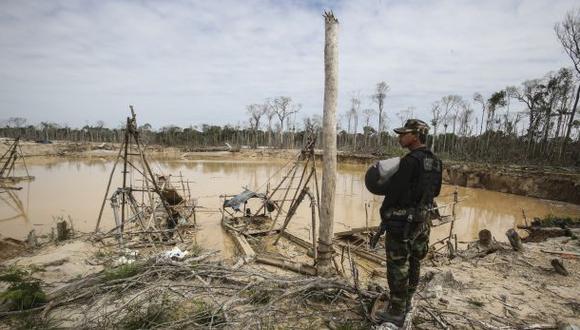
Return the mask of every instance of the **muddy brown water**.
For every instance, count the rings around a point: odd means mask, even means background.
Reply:
[[[75,229],[86,232],[93,231],[113,163],[105,159],[87,160],[36,160],[28,164],[30,174],[35,176],[35,181],[18,184],[24,189],[10,193],[0,193],[0,232],[2,236],[23,239],[32,228],[39,234],[48,234],[59,218],[72,218]],[[246,187],[264,192],[266,187],[265,183],[270,177],[272,188],[286,172],[280,170],[284,163],[278,162],[211,160],[192,161],[153,161],[153,170],[158,173],[178,175],[180,173],[190,181],[191,196],[198,198],[198,205],[203,207],[197,215],[199,230],[195,238],[200,245],[207,248],[221,250],[226,257],[232,254],[233,245],[220,225],[221,214],[217,211],[224,201],[219,196],[223,194],[237,194]],[[505,231],[517,224],[523,224],[522,208],[529,219],[550,214],[565,216],[580,216],[580,205],[537,199],[478,189],[457,187],[459,198],[464,200],[457,204],[456,210],[457,218],[454,231],[460,241],[474,240],[481,229],[488,228],[497,239],[505,242]],[[383,197],[371,195],[365,188],[363,178],[367,166],[343,164],[338,167],[334,232],[365,226],[367,222],[370,226],[379,224],[378,210]],[[311,236],[311,212],[308,206],[309,202],[305,200],[288,226],[291,232],[306,239]],[[455,186],[444,186],[438,202],[442,204],[450,204]],[[112,228],[113,224],[112,210],[107,202],[101,227]],[[431,240],[435,241],[447,235],[449,231],[448,224],[433,229]],[[121,186],[120,167],[111,187]],[[135,179],[139,176],[132,171],[131,176]],[[366,213],[364,204],[369,204]],[[22,210],[17,205],[20,201]],[[450,213],[450,208],[443,213]]]

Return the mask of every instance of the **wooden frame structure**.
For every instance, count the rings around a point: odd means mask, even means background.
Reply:
[[[98,217],[95,232],[99,231],[100,225],[105,204],[109,199],[115,220],[115,227],[107,233],[114,234],[122,247],[124,243],[124,235],[144,235],[151,243],[161,239],[166,240],[171,238],[175,232],[183,242],[180,232],[177,229],[178,224],[187,223],[192,215],[195,223],[195,215],[196,201],[191,199],[189,181],[184,181],[182,175],[179,176],[180,180],[176,184],[172,184],[170,176],[163,176],[154,174],[148,161],[137,129],[136,116],[133,107],[130,105],[131,117],[127,117],[124,139],[112,169]],[[118,188],[109,196],[112,181],[118,164],[122,159],[122,186]],[[136,172],[140,177],[141,186],[134,186],[129,176],[130,170]],[[164,217],[166,221],[165,229],[161,221]],[[179,188],[174,187],[179,184]],[[135,195],[140,192],[140,196]]]
[[[224,200],[222,211],[222,225],[232,238],[245,262],[253,260],[263,263],[273,265],[311,275],[317,274],[314,266],[297,263],[287,260],[279,259],[273,259],[255,252],[248,241],[259,237],[277,235],[274,241],[276,245],[282,235],[293,242],[300,241],[299,246],[307,245],[308,249],[312,248],[316,260],[317,243],[316,236],[317,218],[319,192],[314,149],[316,141],[312,133],[308,138],[304,147],[286,172],[287,173],[272,191],[267,190],[265,194],[254,193],[253,197],[262,198],[262,205],[254,212],[248,211],[246,199],[241,199],[244,207],[240,209],[244,215],[238,216],[227,208],[227,198],[236,197],[231,195],[221,195]],[[312,242],[308,243],[287,232],[286,229],[297,210],[307,196],[310,200],[312,235]],[[281,226],[277,227],[278,218],[285,213],[285,217]],[[284,213],[284,206],[288,205],[288,209]],[[250,192],[247,188],[242,194]]]
[[[0,158],[0,188],[4,190],[19,190],[23,188],[9,185],[22,181],[35,179],[29,174],[20,144],[20,137],[17,137],[7,150]],[[26,174],[25,176],[15,176],[16,165],[20,159]]]

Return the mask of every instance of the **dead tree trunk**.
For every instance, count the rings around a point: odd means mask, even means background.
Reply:
[[[323,161],[322,186],[320,217],[317,269],[320,275],[327,275],[332,273],[332,266],[333,250],[332,245],[336,179],[337,158],[336,123],[337,95],[338,89],[338,21],[334,16],[332,12],[325,12],[324,16],[325,20],[325,49],[324,53],[325,69],[325,85],[323,119]]]

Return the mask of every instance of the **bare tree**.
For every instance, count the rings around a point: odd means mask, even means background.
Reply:
[[[437,128],[440,123],[441,119],[441,104],[438,100],[432,104],[432,118],[431,123],[434,129],[433,136],[433,140],[431,148],[434,153],[436,150],[436,146]]]
[[[354,94],[351,98],[351,108],[348,113],[349,117],[349,133],[350,131],[350,122],[352,119],[353,123],[353,132],[352,130],[353,138],[353,148],[356,149],[356,138],[358,130],[358,120],[360,108],[361,103],[360,98],[355,92]]]
[[[476,92],[473,96],[473,100],[478,103],[481,104],[482,110],[482,115],[480,125],[480,129],[479,133],[480,135],[483,134],[483,126],[484,118],[487,106],[487,102],[486,101],[480,93]]]
[[[463,102],[464,102],[460,95],[449,95],[442,97],[440,102],[442,109],[443,113],[442,120],[444,128],[444,135],[443,146],[442,150],[445,151],[446,142],[447,136],[447,128],[452,118],[448,115],[453,111],[460,107]]]
[[[383,125],[383,118],[384,102],[388,93],[390,89],[389,85],[386,82],[382,81],[377,83],[376,87],[375,92],[371,97],[374,102],[378,104],[378,115],[379,119],[378,128],[378,146],[381,147],[381,136]]]
[[[577,73],[580,74],[580,8],[575,10],[569,11],[562,22],[556,24],[554,28],[557,36],[563,46],[564,50],[571,60]],[[568,139],[569,139],[580,95],[580,84],[579,82],[577,89],[573,106],[571,110],[571,114],[569,119],[569,123],[567,128],[565,137],[560,150],[560,155],[562,155],[565,151]]]
[[[266,99],[264,104],[267,108],[266,116],[268,120],[268,146],[272,146],[272,131],[273,133],[272,126],[272,120],[273,118],[276,114],[274,110],[272,100],[270,99]]]
[[[396,114],[399,119],[400,119],[401,123],[401,125],[404,125],[405,121],[411,118],[414,118],[414,115],[415,107],[408,107],[408,108],[397,113]]]
[[[364,123],[365,121],[365,126],[370,127],[370,122],[373,117],[377,115],[376,111],[373,109],[367,108],[362,111],[363,115]]]
[[[279,97],[274,99],[271,105],[272,109],[274,113],[278,118],[280,122],[280,145],[282,146],[283,142],[283,138],[284,124],[285,120],[291,115],[296,113],[301,109],[301,105],[293,102],[292,98],[284,96]]]
[[[367,108],[362,111],[365,125],[363,128],[364,137],[365,141],[364,142],[366,147],[369,139],[368,137],[370,136],[372,128],[370,124],[371,119],[377,114],[375,110],[373,109]]]
[[[458,134],[461,136],[467,136],[471,134],[469,124],[471,121],[471,117],[474,111],[469,103],[465,102],[461,107],[461,110],[458,117],[460,125]]]
[[[249,122],[250,124],[250,128],[252,132],[254,139],[252,144],[252,148],[257,149],[257,131],[259,128],[261,117],[266,114],[269,108],[267,104],[251,104],[246,107],[246,111],[250,118]]]
[[[27,119],[20,117],[12,117],[7,120],[7,122],[8,126],[13,127],[20,128],[25,126],[27,121]]]

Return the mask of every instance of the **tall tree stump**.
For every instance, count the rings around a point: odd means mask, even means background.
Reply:
[[[510,228],[506,233],[506,235],[512,247],[515,251],[521,251],[523,248],[522,242],[520,237],[518,233],[512,228]]]
[[[323,121],[323,161],[322,188],[320,204],[320,218],[317,269],[319,275],[326,276],[334,273],[332,266],[333,252],[333,229],[335,198],[337,161],[336,120],[338,85],[338,21],[334,16],[332,12],[324,12],[325,24],[325,42],[324,55],[325,83],[324,98]]]

